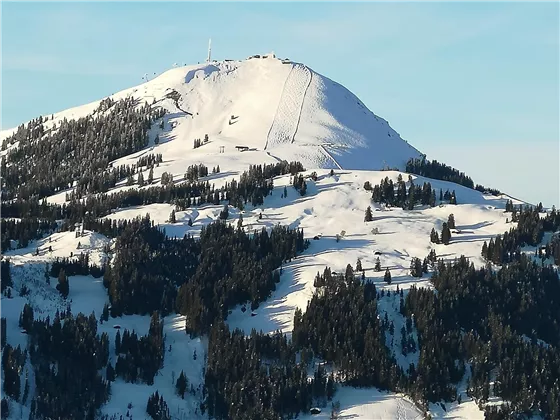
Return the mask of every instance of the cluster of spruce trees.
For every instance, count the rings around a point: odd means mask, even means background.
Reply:
[[[512,211],[512,221],[517,222],[517,226],[511,229],[503,234],[491,239],[488,243],[484,242],[481,253],[484,258],[496,264],[503,264],[519,259],[521,255],[521,247],[526,245],[537,246],[541,243],[545,232],[554,232],[560,229],[560,213],[554,207],[545,217],[541,217],[542,206],[538,207],[527,207],[519,209],[519,211],[511,206],[506,206],[506,209]],[[539,251],[537,248],[537,256]]]
[[[379,185],[372,186],[369,182],[364,183],[364,188],[368,191],[372,191],[372,200],[375,202],[384,203],[393,206],[398,206],[408,210],[413,210],[416,204],[427,205],[433,207],[437,204],[436,191],[429,182],[422,185],[415,185],[413,180],[410,174],[408,180],[409,186],[407,187],[403,179],[401,174],[399,174],[396,184],[387,177],[381,181]],[[445,200],[452,204],[457,204],[456,196],[454,189],[452,192],[439,190],[439,202],[441,203]]]
[[[304,179],[303,175],[299,174],[300,175],[296,174],[293,176],[293,180],[292,184],[293,186],[302,196],[306,194],[307,190],[307,184]]]
[[[266,420],[276,420],[280,418],[292,417],[303,411],[308,411],[315,404],[325,406],[335,393],[335,381],[332,374],[328,375],[322,366],[316,368],[312,379],[308,380],[308,369],[313,367],[313,352],[303,351],[298,360],[297,349],[282,333],[268,335],[252,331],[248,338],[240,329],[232,332],[221,322],[217,322],[211,329],[209,337],[209,347],[204,390],[206,396],[203,408],[213,418],[221,419]]]
[[[240,226],[235,228],[222,222],[215,222],[203,228],[200,234],[200,240],[196,242],[197,249],[195,270],[179,288],[176,301],[176,310],[186,316],[186,330],[193,335],[207,332],[215,319],[226,319],[229,310],[239,304],[249,303],[253,311],[260,303],[267,299],[280,279],[279,267],[286,261],[291,260],[308,246],[308,241],[304,240],[303,230],[294,230],[281,226],[272,227],[270,233],[265,229],[248,236]]]
[[[84,275],[84,276],[91,275],[96,278],[103,276],[103,268],[89,262],[89,253],[81,253],[72,258],[61,258],[57,257],[50,266],[49,273],[50,277],[58,277],[61,270],[64,270],[66,276]]]
[[[545,245],[544,251],[542,248],[538,248],[537,252],[537,256],[543,259],[547,259],[552,257],[555,265],[560,265],[560,235],[556,234],[551,240],[550,242]]]
[[[150,314],[156,311],[161,311],[164,316],[173,311],[177,286],[191,276],[196,268],[196,262],[198,242],[189,237],[185,237],[181,240],[173,240],[167,239],[165,233],[154,225],[148,214],[144,219],[137,218],[126,224],[117,239],[115,247],[116,251],[112,264],[106,267],[103,282],[108,291],[111,305],[111,316],[119,316],[126,314]]]
[[[163,162],[163,158],[161,153],[157,153],[159,154],[149,154],[141,156],[137,161],[136,166],[136,168],[141,169],[142,167],[146,167],[148,169],[152,168],[155,166],[159,166],[159,163]]]
[[[88,317],[82,314],[75,316],[69,313],[57,314],[51,323],[48,317],[44,320],[32,319],[32,327],[28,330],[30,355],[35,375],[35,396],[31,403],[31,419],[50,418],[81,419],[94,419],[100,406],[107,400],[110,393],[109,381],[101,375],[101,369],[107,365],[109,353],[109,340],[106,333],[99,335],[97,331],[97,320],[93,314]]]
[[[433,227],[430,236],[430,242],[437,244],[444,243],[442,244],[448,245],[452,237],[451,233],[451,229],[455,229],[456,227],[454,215],[450,214],[448,217],[448,221],[442,224],[442,231],[440,236]]]
[[[455,399],[453,384],[462,378],[466,361],[470,362],[468,393],[482,403],[489,400],[490,392],[512,403],[508,409],[518,414],[529,414],[533,411],[539,411],[548,419],[558,418],[560,395],[560,351],[559,316],[558,311],[560,288],[556,271],[550,267],[540,267],[524,256],[496,272],[489,268],[476,269],[464,256],[453,263],[446,264],[440,261],[432,278],[437,294],[426,288],[412,288],[406,297],[405,312],[408,317],[414,316],[420,340],[420,361],[417,371],[428,400]],[[493,390],[489,384],[497,374]],[[537,339],[545,340],[546,345],[538,344]]]
[[[202,178],[208,176],[208,167],[207,167],[203,164],[199,164],[197,165],[192,165],[188,167],[186,171],[184,176],[184,180],[186,180],[190,182],[196,181],[200,178]]]
[[[32,308],[26,304],[20,318],[20,323],[28,332],[31,361],[34,368],[36,389],[34,398],[31,402],[31,419],[55,418],[76,419],[97,419],[100,406],[107,400],[110,393],[110,384],[118,375],[128,382],[141,381],[149,385],[153,384],[155,375],[163,365],[164,347],[163,321],[157,312],[152,314],[148,335],[139,338],[134,331],[124,330],[122,337],[118,330],[115,342],[117,360],[114,369],[109,360],[109,339],[106,333],[99,335],[97,331],[97,320],[93,314],[88,317],[80,313],[75,317],[68,311],[61,313],[57,311],[54,321],[34,319]],[[22,368],[25,364],[26,352],[6,346],[3,353],[4,391],[12,398],[25,404],[29,389],[26,376],[24,395],[20,398],[20,378]],[[150,415],[162,415],[167,412],[166,405],[153,401],[147,405]],[[150,407],[154,404],[159,407],[152,413]],[[101,374],[105,367],[105,377]],[[158,419],[168,417],[153,417]]]
[[[164,232],[154,226],[148,217],[134,220],[125,225],[117,240],[113,264],[105,268],[104,283],[108,289],[112,316],[136,313],[145,314],[158,310],[167,315],[175,309],[186,316],[187,331],[194,334],[204,333],[216,318],[226,318],[228,310],[239,303],[250,302],[253,309],[268,297],[279,280],[279,274],[276,270],[283,262],[292,258],[308,246],[301,231],[278,226],[273,228],[269,234],[265,229],[250,236],[245,233],[240,225],[237,229],[218,220],[202,229],[198,240],[186,236],[180,240],[167,239]]]
[[[430,160],[424,158],[420,159],[416,158],[415,159],[411,159],[407,162],[405,171],[411,173],[435,179],[452,182],[469,188],[474,189],[475,185],[471,178],[458,170],[435,160],[430,161]]]
[[[27,247],[30,241],[36,239],[43,237],[44,235],[52,233],[56,229],[57,225],[55,221],[31,217],[16,220],[12,219],[2,219],[1,228],[1,247],[2,253],[10,249],[11,245],[10,240],[16,240],[19,247]]]
[[[151,417],[154,420],[171,420],[170,412],[169,408],[162,395],[159,395],[158,390],[148,398],[146,411]]]
[[[417,159],[410,159],[407,163],[405,171],[411,173],[435,179],[452,182],[485,193],[489,193],[493,195],[498,196],[502,194],[499,190],[485,187],[485,186],[478,184],[475,185],[471,178],[464,173],[443,163],[439,163],[436,159],[431,161],[424,158],[420,159],[416,158]]]
[[[403,389],[404,372],[396,364],[385,345],[384,332],[378,318],[377,305],[377,290],[373,283],[361,281],[360,277],[355,275],[353,268],[349,264],[344,274],[332,274],[329,268],[325,270],[318,283],[321,285],[318,292],[314,294],[308,305],[305,314],[298,309],[294,315],[293,344],[300,348],[308,348],[316,355],[336,365],[339,381],[356,386],[374,386],[383,389]]]
[[[16,401],[21,401],[24,399],[20,399],[21,393],[21,380],[20,375],[27,360],[27,350],[22,350],[20,347],[14,348],[9,344],[2,345],[3,350],[2,355],[3,390],[4,394],[10,397]]]
[[[333,275],[329,269],[316,277],[315,284],[318,289],[304,313],[296,311],[291,345],[300,353],[300,364],[317,356],[338,366],[337,381],[358,386],[371,386],[406,392],[418,401],[457,400],[456,384],[468,373],[468,394],[482,404],[493,394],[511,402],[500,413],[490,408],[486,410],[488,418],[501,418],[538,411],[548,419],[558,418],[560,360],[557,303],[560,293],[557,273],[551,267],[541,267],[524,258],[495,272],[488,268],[476,269],[465,257],[451,263],[438,262],[433,279],[438,294],[429,289],[413,287],[401,302],[401,312],[408,318],[402,330],[403,354],[416,349],[416,341],[409,339],[413,324],[418,329],[419,365],[411,364],[405,372],[392,360],[384,341],[384,331],[395,332],[388,321],[379,321],[375,300],[381,298],[374,285],[357,279],[351,266],[342,274]],[[251,368],[239,362],[244,368],[236,371],[236,377],[228,376],[227,361],[237,353],[229,350],[227,338],[220,346],[210,348],[220,354],[211,362],[222,367],[209,367],[206,385],[208,410],[219,418],[238,416],[238,404],[245,402],[241,407],[252,407],[243,393],[236,393],[233,383],[246,390],[248,386],[266,387],[270,378],[256,374],[250,375],[258,384],[250,385],[245,376]],[[290,345],[282,344],[282,336],[268,337],[275,347],[266,349],[266,354],[249,360],[282,360],[282,354],[289,354]],[[286,411],[258,406],[256,417],[275,418]],[[291,406],[294,411],[306,411],[310,404],[305,400],[294,399]],[[220,334],[213,330],[211,334],[232,339],[236,335],[220,325]],[[433,263],[436,255],[430,255],[424,260]],[[492,374],[497,374],[495,385],[491,386]],[[548,345],[537,344],[536,339],[543,339]],[[298,395],[307,395],[302,389]]]
[[[295,174],[305,170],[300,163],[283,161],[275,164],[253,165],[242,174],[239,181],[234,180],[217,190],[207,182],[192,182],[180,184],[173,184],[172,179],[163,186],[157,186],[141,189],[132,189],[116,193],[92,195],[83,200],[75,200],[59,205],[47,204],[45,200],[33,199],[2,202],[2,217],[17,217],[22,219],[6,227],[2,223],[2,250],[10,249],[10,240],[23,238],[36,239],[44,233],[37,229],[38,224],[37,219],[42,220],[50,226],[45,233],[50,233],[56,226],[56,220],[63,220],[60,230],[73,230],[75,223],[83,222],[86,229],[95,230],[106,235],[113,237],[120,231],[115,224],[99,219],[115,209],[158,203],[171,203],[176,205],[178,209],[185,209],[192,206],[210,203],[217,205],[226,200],[232,205],[241,209],[249,202],[254,206],[263,204],[265,196],[269,195],[273,188],[272,177],[287,174]],[[28,245],[25,241],[20,246]]]
[[[92,177],[87,175],[77,180],[75,187],[72,191],[66,194],[66,201],[77,200],[89,194],[98,193],[105,193],[111,188],[115,187],[117,183],[123,180],[127,180],[126,184],[130,186],[137,183],[139,187],[152,184],[153,180],[153,168],[158,166],[163,161],[162,154],[148,154],[140,157],[135,165],[121,165],[117,167],[111,167],[97,174]],[[148,174],[146,180],[144,178],[144,173],[141,167],[146,167]],[[133,176],[138,173],[136,183]]]
[[[153,123],[166,112],[162,108],[154,109],[148,103],[140,106],[135,98],[127,98],[111,103],[108,110],[102,111],[108,105],[98,108],[96,113],[76,120],[64,120],[56,127],[47,129],[44,124],[48,121],[40,117],[19,128],[13,135],[4,140],[4,148],[9,144],[18,143],[16,147],[12,147],[2,161],[2,201],[16,198],[25,200],[32,196],[45,197],[72,186],[73,182],[81,179],[81,185],[96,184],[103,186],[110,180],[106,170],[110,161],[142,149],[148,144],[148,131]]]
[[[126,328],[121,336],[120,331],[118,331],[115,339],[115,350],[118,357],[115,366],[114,371],[110,364],[107,368],[107,376],[109,380],[113,380],[115,375],[122,377],[125,381],[134,383],[139,379],[143,382],[149,385],[153,384],[155,375],[163,365],[165,349],[163,330],[163,320],[160,320],[158,312],[154,312],[151,317],[148,335],[139,338],[135,331],[130,332]]]
[[[0,263],[0,280],[1,292],[4,292],[5,289],[12,286],[11,270],[10,266],[11,262],[7,259],[3,259]]]

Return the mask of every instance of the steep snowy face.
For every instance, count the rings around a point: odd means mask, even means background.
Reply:
[[[269,57],[264,58],[256,57],[241,61],[224,61],[174,68],[146,83],[111,96],[115,101],[130,96],[145,102],[166,108],[168,112],[166,120],[172,123],[165,152],[181,155],[192,149],[193,139],[208,136],[214,141],[204,147],[208,154],[217,154],[240,145],[267,153],[270,157],[283,160],[299,160],[308,168],[336,168],[374,170],[387,167],[403,169],[407,160],[412,157],[420,157],[421,153],[406,142],[382,119],[373,114],[358,98],[342,86],[300,64]],[[46,125],[62,120],[80,118],[92,113],[98,107],[99,101],[58,113]],[[6,130],[0,134],[3,139],[14,130]]]

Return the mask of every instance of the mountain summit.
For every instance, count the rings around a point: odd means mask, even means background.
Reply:
[[[143,84],[120,92],[110,97],[115,100],[131,96],[140,101],[162,106],[167,110],[166,120],[171,125],[169,132],[159,134],[162,142],[172,140],[174,153],[183,153],[182,142],[192,151],[193,139],[208,136],[215,143],[206,149],[206,153],[233,151],[235,146],[243,146],[265,152],[273,158],[290,161],[297,160],[310,168],[337,168],[375,170],[387,167],[403,169],[408,159],[423,156],[420,152],[410,145],[383,119],[375,115],[353,94],[344,87],[302,64],[276,58],[273,54],[263,56],[257,55],[241,61],[228,60],[174,68]],[[55,120],[80,118],[92,113],[100,105],[98,101],[93,103],[65,111],[54,115]]]

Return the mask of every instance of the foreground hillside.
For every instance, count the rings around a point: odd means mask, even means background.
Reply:
[[[280,330],[289,334],[293,328],[294,315],[297,308],[305,311],[315,289],[314,282],[316,274],[329,266],[333,271],[344,272],[348,263],[354,265],[359,258],[366,279],[385,291],[407,290],[412,286],[432,287],[428,278],[415,278],[410,275],[410,264],[412,257],[424,258],[433,248],[439,258],[449,261],[466,254],[477,266],[484,266],[480,253],[482,243],[507,229],[505,207],[507,198],[496,198],[452,183],[413,176],[414,184],[429,182],[436,191],[455,188],[458,204],[419,207],[412,211],[381,206],[371,202],[371,193],[362,188],[367,180],[374,186],[387,177],[397,181],[399,172],[336,171],[332,174],[324,170],[317,172],[317,181],[308,180],[307,193],[303,196],[291,186],[289,175],[275,178],[273,191],[260,206],[250,206],[241,212],[231,207],[228,218],[234,226],[242,215],[245,232],[258,232],[262,228],[270,229],[279,223],[294,228],[302,228],[311,242],[304,254],[284,265],[280,281],[272,295],[254,311],[246,310],[240,305],[229,314],[227,320],[230,328],[239,328],[247,334],[253,329],[269,333]],[[104,245],[113,243],[99,234],[87,231],[77,238],[73,231],[56,233],[25,248],[6,252],[4,257],[11,260],[15,296],[25,284],[30,290],[24,298],[3,299],[3,316],[7,318],[8,343],[25,345],[24,335],[18,326],[18,318],[25,302],[31,303],[36,317],[54,317],[57,310],[64,311],[69,300],[72,313],[102,315],[103,305],[110,303],[101,281],[90,276],[71,276],[69,298],[61,299],[55,289],[56,279],[51,279],[51,286],[44,283],[44,264],[80,252],[90,254],[90,261],[100,264],[107,256]],[[201,414],[196,401],[201,398],[199,385],[203,384],[203,364],[207,346],[204,339],[192,339],[184,333],[184,318],[170,315],[164,319],[164,329],[170,351],[165,353],[164,366],[153,385],[129,384],[118,378],[112,388],[112,398],[101,409],[106,414],[131,414],[142,418],[148,396],[157,390],[169,405],[171,412],[178,412],[187,419]],[[207,205],[175,212],[175,223],[169,222],[169,217],[175,206],[162,203],[117,210],[106,217],[115,220],[142,217],[147,213],[170,237],[199,236],[201,228],[219,219],[222,206]],[[359,418],[420,418],[422,414],[409,400],[397,394],[374,394],[378,391],[342,389],[337,395],[342,415],[351,413]],[[99,325],[99,332],[108,332],[110,343],[114,343],[117,325],[146,335],[149,318],[128,314]],[[462,405],[452,404],[445,411],[436,406],[431,410],[434,418],[456,415],[471,418],[484,416],[462,388]],[[451,212],[455,215],[456,231],[449,245],[430,244],[430,232],[434,227],[439,231]],[[380,315],[387,314],[397,331],[406,323],[399,311],[398,302],[380,298],[379,304]],[[179,374],[182,369],[196,392],[184,400],[177,396],[170,378]],[[405,368],[411,363],[418,364],[418,352],[402,357],[400,340],[388,340],[387,344],[400,365]],[[373,206],[373,221],[363,222],[367,206]],[[392,282],[389,286],[384,280],[385,269],[391,270]],[[381,265],[381,271],[374,269],[378,258]],[[195,349],[198,355],[196,360],[191,359]]]

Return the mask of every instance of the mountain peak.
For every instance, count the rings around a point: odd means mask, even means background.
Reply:
[[[298,160],[310,168],[378,169],[393,168],[403,169],[408,159],[423,156],[420,152],[403,140],[387,122],[373,113],[353,94],[341,85],[314,71],[304,64],[276,58],[273,52],[263,55],[255,55],[243,60],[226,60],[201,63],[189,66],[175,67],[140,85],[110,96],[114,101],[132,96],[141,103],[147,102],[167,109],[166,118],[173,130],[163,134],[173,140],[177,152],[183,151],[182,142],[191,146],[194,139],[208,136],[217,141],[215,148],[207,144],[207,153],[219,153],[223,151],[217,144],[226,148],[240,145],[266,152],[269,156],[281,160]],[[92,113],[100,105],[98,101],[56,114],[53,120],[81,118]],[[1,137],[13,131],[8,129]]]

